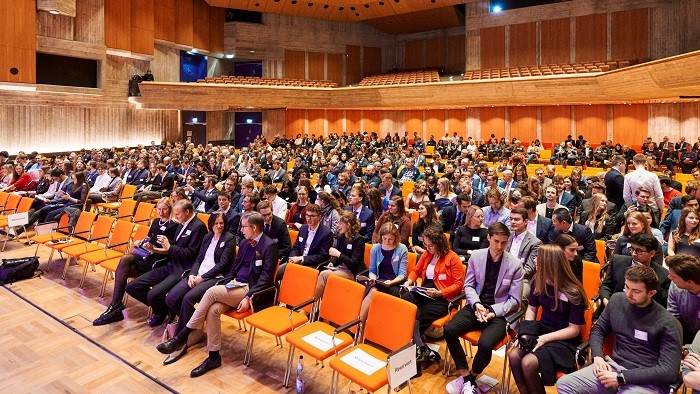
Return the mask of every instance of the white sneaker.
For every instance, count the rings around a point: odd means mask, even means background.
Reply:
[[[465,386],[464,380],[462,376],[458,376],[457,378],[450,382],[446,385],[446,390],[448,394],[461,394],[463,389],[464,384]]]
[[[473,385],[471,381],[469,381],[463,384],[461,394],[478,394],[477,386]]]

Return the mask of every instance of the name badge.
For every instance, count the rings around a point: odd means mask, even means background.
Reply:
[[[438,276],[438,280],[447,280],[447,275],[445,274],[439,274]]]
[[[303,237],[299,237],[298,240],[299,242],[303,242],[304,240],[304,238]]]
[[[278,239],[273,239],[273,242],[277,243],[278,241]]]
[[[361,223],[360,226],[361,228],[365,228],[367,225],[367,223]]]
[[[219,247],[222,248],[224,247],[225,243],[226,242],[221,241],[223,242],[221,242]]]
[[[579,251],[584,249],[584,246],[583,245],[579,245],[577,248],[578,251],[579,249]]]
[[[645,341],[648,341],[648,333],[644,331],[642,331],[635,329],[634,332],[634,337],[637,339]]]
[[[255,266],[258,267],[262,266],[262,260],[255,260]]]
[[[140,179],[138,180],[142,182],[144,181],[144,178],[142,178]]]
[[[564,293],[560,292],[558,294],[558,298],[563,301],[565,302],[569,302],[568,298]]]
[[[475,237],[472,237],[472,241],[474,242],[478,242],[482,239],[481,238],[477,236],[473,236]]]
[[[166,230],[166,226],[161,226],[160,229],[160,231],[165,231]]]
[[[191,230],[186,230],[185,233],[186,235],[190,235],[191,234]]]
[[[502,285],[509,286],[511,283],[511,279],[503,279],[502,283],[504,284]]]
[[[630,248],[631,247],[631,243],[627,243],[626,246],[626,248]]]
[[[345,247],[349,250],[352,250],[353,246],[352,244],[349,244]]]

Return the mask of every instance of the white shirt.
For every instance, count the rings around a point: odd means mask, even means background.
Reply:
[[[175,241],[177,241],[185,230],[190,222],[197,216],[193,214],[191,218],[184,223],[182,224],[182,228],[175,239]]]
[[[96,178],[94,186],[90,188],[90,192],[93,193],[99,192],[101,188],[106,187],[110,184],[111,179],[112,179],[108,173],[103,173],[105,174],[100,175]]]
[[[275,196],[277,197],[272,201],[271,205],[272,205],[273,214],[284,220],[286,220],[287,208],[287,202],[279,196]]]
[[[531,233],[536,235],[537,233],[537,216],[539,215],[536,215],[534,220],[528,220],[527,223],[527,231],[531,232]]]
[[[430,280],[434,280],[435,274],[435,270],[436,264],[438,260],[438,256],[434,255],[426,269],[426,279]]]
[[[309,225],[308,230],[308,234],[304,247],[302,255],[307,256],[311,245],[315,236],[317,229],[318,231],[318,225],[315,230],[314,228],[313,230]]]
[[[192,274],[196,276],[200,276],[209,271],[214,267],[216,263],[214,257],[216,248],[219,241],[212,239],[205,253],[205,255],[197,273]]]
[[[635,199],[635,193],[638,187],[644,186],[651,191],[651,198],[649,204],[654,208],[661,210],[664,206],[663,192],[657,175],[648,171],[642,167],[641,167],[624,176],[623,198],[625,202],[634,201]]]

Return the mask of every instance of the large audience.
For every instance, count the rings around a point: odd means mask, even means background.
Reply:
[[[258,138],[247,147],[195,145],[188,141],[127,148],[96,149],[53,155],[0,152],[0,191],[34,197],[28,225],[4,230],[7,237],[31,236],[37,224],[60,220],[64,214],[74,226],[83,210],[101,211],[104,203],[119,202],[124,185],[136,186],[135,202],[157,204],[146,239],[136,241],[116,269],[113,296],[107,310],[93,321],[98,326],[123,320],[125,292],[152,308],[148,326],[173,325],[172,337],[158,346],[160,353],[183,355],[194,330],[206,330],[208,357],[190,373],[194,378],[222,365],[220,315],[230,310],[247,312],[254,294],[282,280],[287,268],[295,263],[320,270],[314,298],[320,302],[329,276],[361,281],[367,288],[359,319],[366,320],[373,296],[380,291],[417,305],[413,338],[420,367],[441,361],[441,356],[427,346],[432,323],[449,314],[449,309],[461,305],[443,328],[444,339],[459,376],[447,384],[447,393],[477,393],[476,379],[491,362],[492,351],[509,338],[515,343],[508,356],[516,386],[522,393],[544,393],[545,387],[555,385],[560,393],[597,393],[605,388],[622,392],[662,393],[679,383],[700,391],[700,170],[697,166],[700,143],[643,140],[640,151],[605,140],[594,147],[582,136],[555,144],[549,156],[540,141],[479,140],[446,134],[441,139],[362,133],[336,135]],[[477,330],[480,334],[474,359],[468,361],[459,338]],[[576,357],[583,336],[588,338],[592,363],[584,368]],[[684,186],[676,180],[675,169],[691,175]],[[598,263],[595,277],[585,276],[583,266]],[[596,294],[586,294],[586,283],[599,284]],[[609,336],[615,339],[612,353],[603,345]],[[523,315],[519,326],[513,328],[514,314]],[[200,219],[202,212],[209,215],[206,224]],[[372,246],[365,258],[365,243]],[[308,318],[318,318],[314,308]]]

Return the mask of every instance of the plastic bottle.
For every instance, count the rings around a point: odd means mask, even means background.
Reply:
[[[296,382],[296,393],[304,393],[305,391],[305,380],[303,377],[304,366],[303,365],[303,355],[300,355],[297,367]]]

